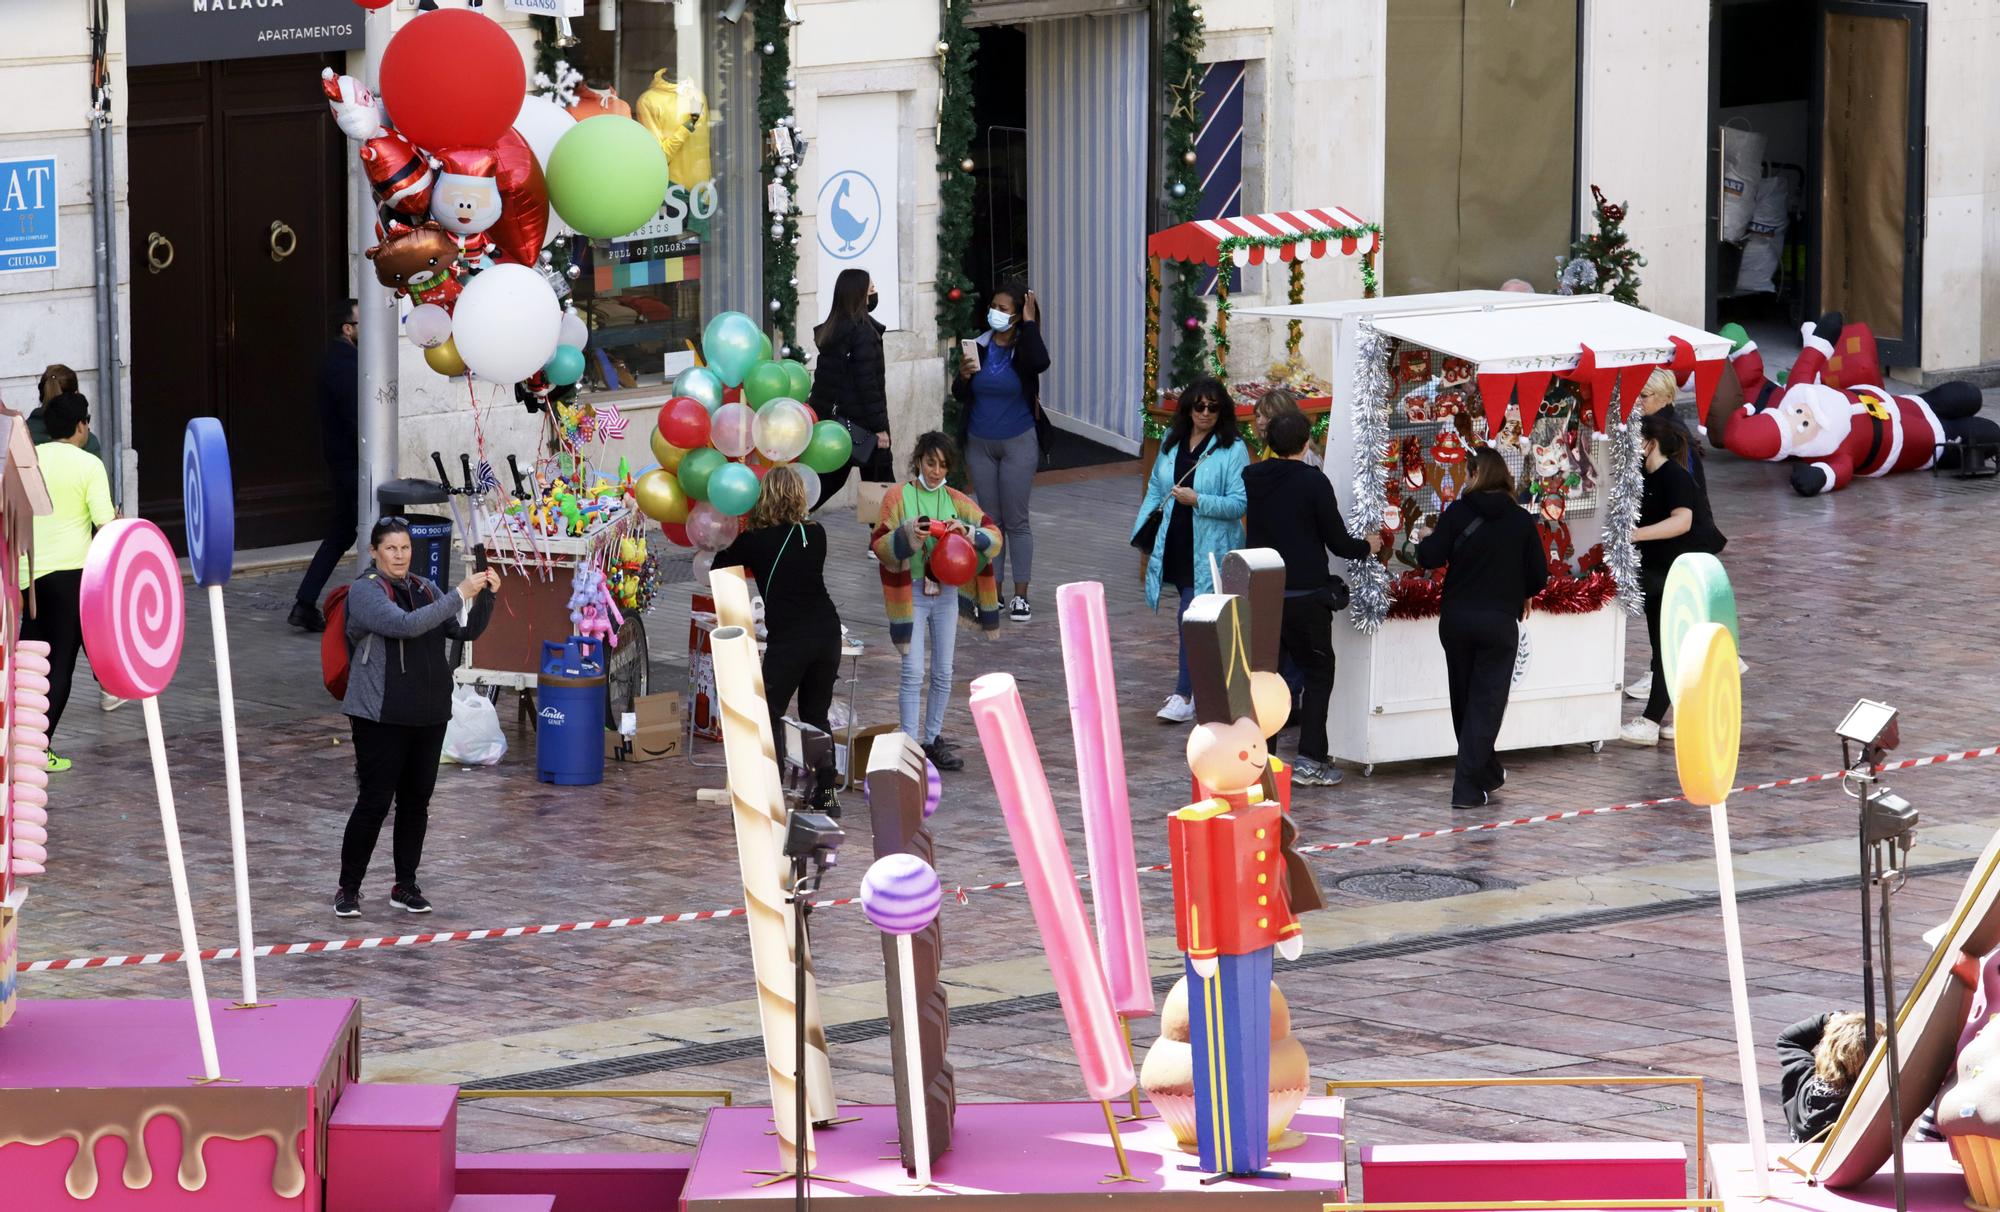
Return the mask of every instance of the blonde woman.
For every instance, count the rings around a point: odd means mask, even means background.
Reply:
[[[842,625],[823,578],[828,541],[823,526],[808,519],[809,504],[802,479],[787,465],[767,472],[758,501],[749,514],[745,530],[715,558],[714,567],[744,567],[756,581],[764,602],[768,642],[763,661],[765,690],[779,753],[783,757],[784,736],[780,723],[796,693],[799,720],[830,733],[829,713],[839,672]],[[838,813],[832,795],[835,772],[829,767],[818,772],[817,810]]]
[[[1268,447],[1268,433],[1270,422],[1279,415],[1290,414],[1303,416],[1296,393],[1288,388],[1276,387],[1265,392],[1258,400],[1252,416],[1253,431],[1259,445]],[[1307,465],[1314,468],[1323,468],[1323,460],[1309,439],[1300,458]]]

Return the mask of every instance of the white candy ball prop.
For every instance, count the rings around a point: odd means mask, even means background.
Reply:
[[[452,339],[470,374],[495,383],[514,383],[534,375],[549,361],[559,343],[562,315],[560,304],[545,279],[534,268],[501,263],[472,276],[457,302],[453,317]]]
[[[756,413],[754,438],[756,449],[773,463],[788,463],[798,458],[810,442],[814,421],[805,406],[792,399],[778,398],[770,401]]]
[[[436,304],[421,304],[413,309],[405,325],[405,331],[411,342],[420,348],[429,349],[441,345],[451,337],[452,327],[451,314]]]
[[[742,402],[731,402],[723,405],[715,411],[711,419],[710,442],[717,450],[732,459],[741,459],[755,447],[756,413]]]

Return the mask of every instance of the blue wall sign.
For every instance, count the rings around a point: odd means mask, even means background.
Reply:
[[[873,245],[882,225],[882,205],[880,192],[868,176],[858,171],[844,170],[833,174],[823,183],[819,195],[818,239],[828,256],[841,260],[852,260],[861,256]]]
[[[51,156],[0,161],[0,272],[49,271],[58,268],[58,217],[55,158]]]

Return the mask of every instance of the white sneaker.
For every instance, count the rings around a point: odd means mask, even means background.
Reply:
[[[1165,723],[1183,723],[1191,721],[1194,716],[1194,706],[1190,700],[1178,694],[1169,697],[1156,714],[1156,718]]]
[[[1641,716],[1623,725],[1620,732],[1620,739],[1628,743],[1648,747],[1657,745],[1661,735],[1661,726]]]
[[[1663,722],[1659,727],[1659,738],[1669,740],[1674,739],[1675,735],[1675,728],[1673,724]]]
[[[100,709],[105,712],[112,712],[123,706],[128,700],[113,695],[106,691],[100,691]]]
[[[1650,695],[1652,684],[1652,678],[1649,671],[1636,680],[1627,684],[1624,692],[1626,697],[1636,700],[1646,700]]]

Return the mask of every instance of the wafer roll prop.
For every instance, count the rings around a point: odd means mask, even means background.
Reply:
[[[1689,627],[1678,645],[1678,666],[1668,673],[1677,679],[1676,761],[1680,784],[1689,803],[1709,805],[1717,866],[1719,900],[1724,929],[1736,1042],[1753,1163],[1754,1193],[1761,1198],[1769,1193],[1767,1146],[1734,883],[1726,798],[1736,776],[1741,726],[1741,690],[1736,646],[1725,625],[1702,621]]]
[[[184,438],[183,465],[184,509],[188,556],[196,583],[207,590],[217,677],[242,988],[241,1007],[258,1005],[245,824],[231,661],[227,632],[223,590],[233,570],[234,532],[233,476],[225,434],[219,421],[211,416],[190,419]]]
[[[1129,801],[1103,587],[1094,581],[1059,586],[1057,604],[1097,937],[1114,1009],[1123,1017],[1151,1016],[1154,1006],[1132,832]]]
[[[809,944],[802,962],[807,972],[805,1014],[808,1051],[806,1073],[809,1116],[817,1123],[832,1119],[837,1112],[828,1050]],[[709,582],[717,616],[717,628],[737,627],[751,638],[749,672],[750,684],[758,700],[766,704],[764,731],[769,732],[767,699],[761,667],[754,640],[754,616],[747,574],[739,566],[710,571]],[[774,840],[774,853],[781,856],[788,822],[782,793],[765,804]],[[796,937],[791,920],[792,906],[780,901],[785,917],[785,944],[788,964],[791,960],[793,941]],[[765,737],[765,747],[771,752],[775,769],[775,737]],[[777,871],[784,873],[784,860],[780,856]]]
[[[940,881],[929,864],[911,854],[892,854],[877,860],[867,871],[859,891],[863,909],[870,922],[894,940],[898,961],[897,984],[903,1022],[909,1027],[901,1033],[907,1071],[918,1078],[905,1084],[901,1093],[913,1143],[914,1176],[920,1188],[931,1185],[931,1166],[926,1099],[921,1077],[923,1071],[918,1020],[917,976],[911,936],[927,928],[937,918],[942,896]]]
[[[178,562],[164,534],[151,521],[118,518],[98,531],[90,546],[81,580],[80,613],[85,646],[94,673],[106,691],[116,696],[142,701],[170,877],[206,1080],[219,1080],[220,1069],[165,750],[157,697],[170,682],[177,667],[184,637],[185,616]]]
[[[780,1149],[781,1172],[811,1171],[814,1154],[810,1123],[798,1124],[795,1118],[794,1038],[799,1007],[794,1003],[790,921],[782,846],[769,824],[773,814],[784,814],[781,784],[767,707],[756,681],[758,661],[754,640],[741,627],[720,627],[711,636],[735,834],[744,892],[768,1077]],[[823,1047],[808,1043],[806,1069],[831,1068]]]

